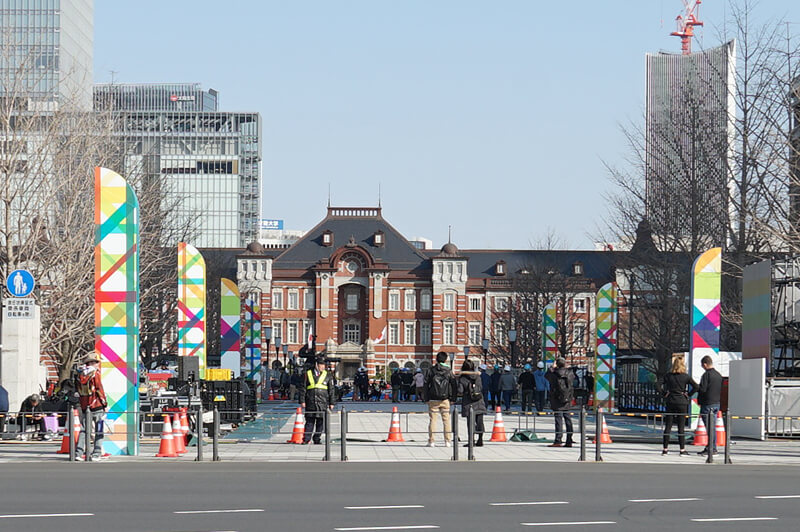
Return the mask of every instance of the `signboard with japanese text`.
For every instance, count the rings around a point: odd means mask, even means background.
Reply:
[[[16,298],[14,299],[6,299],[3,308],[3,315],[4,319],[34,319],[34,314],[35,300],[32,298]]]

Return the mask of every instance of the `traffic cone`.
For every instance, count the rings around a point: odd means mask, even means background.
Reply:
[[[488,441],[495,442],[507,442],[507,437],[504,426],[504,423],[501,411],[501,407],[497,405],[496,412],[491,439]]]
[[[172,429],[173,442],[176,454],[179,455],[185,454],[187,452],[183,435],[180,419],[180,414],[176,413],[173,418]]]
[[[78,410],[74,408],[73,413],[73,428],[75,444],[77,446],[81,429]],[[67,431],[62,439],[62,444],[60,450],[57,451],[57,454],[69,454],[69,431]]]
[[[699,416],[698,421],[697,429],[695,431],[692,446],[700,446],[705,447],[709,444],[708,438],[708,434],[703,420],[703,416]]]
[[[715,428],[716,432],[716,446],[724,446],[726,443],[726,435],[724,423],[722,417],[721,411],[717,411],[716,426]]]
[[[400,420],[398,411],[397,407],[393,407],[391,420],[389,433],[386,442],[403,442],[405,441],[402,435],[400,425]]]
[[[180,415],[181,431],[185,444],[188,444],[190,437],[190,426],[189,428],[187,409],[185,408],[181,408]]]
[[[305,421],[300,407],[298,407],[296,411],[296,417],[293,430],[292,437],[285,443],[299,444],[303,444],[304,430]]]
[[[268,398],[267,400],[270,401],[274,401],[275,399],[275,397],[272,388],[270,388]]]
[[[164,413],[163,420],[163,427],[160,442],[159,452],[154,456],[159,457],[177,457],[175,449],[170,419],[168,415]]]
[[[607,424],[606,423],[605,416],[603,416],[602,423],[602,427],[600,439],[600,444],[610,444],[614,442],[611,440]],[[596,443],[596,439],[592,443]]]

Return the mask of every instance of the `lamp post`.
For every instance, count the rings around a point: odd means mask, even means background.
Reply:
[[[268,325],[263,329],[263,336],[265,341],[266,347],[266,369],[265,373],[266,377],[263,379],[262,386],[262,398],[263,396],[263,392],[266,388],[266,383],[270,381],[271,377],[271,373],[269,363],[270,349],[270,345],[272,337],[272,327]]]
[[[288,344],[284,343],[282,346],[283,356],[283,365],[285,368],[288,352]]]
[[[280,343],[276,343],[275,347],[276,351],[276,361],[280,360],[279,359],[281,347],[281,345]]]
[[[463,346],[464,360],[466,362],[469,356],[470,352],[470,346],[468,345]]]
[[[484,359],[483,360],[484,364],[488,363],[487,362],[487,357],[489,349],[489,340],[485,338],[483,338],[481,343],[483,352]]]
[[[511,364],[512,368],[516,367],[516,362],[515,345],[517,338],[517,333],[516,329],[509,329],[508,332],[508,339],[510,346]]]

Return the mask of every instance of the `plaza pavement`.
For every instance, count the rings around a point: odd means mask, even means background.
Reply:
[[[442,432],[436,435],[437,447],[427,447],[428,416],[423,403],[401,403],[396,405],[384,403],[344,403],[348,416],[347,456],[350,462],[393,462],[452,461],[453,449],[442,446]],[[296,404],[276,401],[260,405],[257,419],[225,435],[219,446],[220,459],[224,461],[269,462],[322,461],[324,454],[324,445],[294,445],[286,443],[293,429]],[[486,415],[485,422],[487,433],[485,446],[474,450],[476,461],[514,461],[573,462],[579,459],[578,436],[574,448],[551,448],[546,446],[553,441],[554,424],[552,416],[520,416],[517,412],[503,416],[508,437],[518,428],[532,430],[544,441],[533,442],[488,443],[495,415]],[[608,463],[684,464],[689,463],[704,464],[705,458],[695,454],[699,447],[687,447],[693,455],[686,457],[678,456],[677,444],[671,444],[669,456],[661,456],[660,432],[658,427],[647,426],[643,418],[607,417],[613,443],[602,445],[602,459]],[[734,464],[765,465],[769,464],[800,465],[800,442],[784,440],[757,441],[735,440],[730,448]],[[54,453],[60,446],[60,439],[52,442],[0,442],[0,463],[22,461],[64,461],[68,457]],[[197,447],[190,447],[187,454],[179,458],[154,458],[159,442],[154,439],[143,439],[138,457],[112,457],[112,461],[194,461]],[[384,442],[389,432],[392,405],[398,407],[404,442]],[[331,460],[340,461],[340,426],[338,413],[333,416],[331,431]],[[595,447],[591,440],[595,423],[591,417],[587,422],[586,460],[594,461]],[[459,433],[463,443],[466,439],[466,419],[459,417]],[[212,449],[210,443],[204,447],[204,460],[211,460]],[[459,460],[467,460],[467,448],[459,447]],[[714,460],[721,465],[724,456],[721,451]],[[573,418],[575,430],[579,431],[576,414]]]

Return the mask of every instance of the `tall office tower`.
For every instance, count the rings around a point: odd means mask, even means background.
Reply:
[[[4,96],[19,99],[19,110],[43,112],[53,110],[54,106],[52,102],[73,103],[80,109],[91,110],[92,101],[93,37],[93,0],[0,0],[0,29],[2,33],[0,45],[0,82]]]
[[[180,84],[98,84],[94,90],[95,111],[114,113],[115,135],[120,138],[123,162],[121,170],[127,175],[139,175],[145,179],[156,180],[163,187],[166,203],[174,207],[173,222],[182,225],[189,221],[194,225],[195,235],[191,240],[198,247],[244,247],[257,238],[260,213],[261,118],[258,113],[234,112],[218,112],[217,107],[217,92],[213,90],[204,91],[198,83]]]
[[[729,208],[729,167],[734,129],[735,105],[734,97],[735,79],[735,42],[731,41],[721,46],[700,52],[679,54],[659,53],[646,55],[646,141],[645,168],[647,216],[655,234],[668,236],[697,246],[724,245]]]

